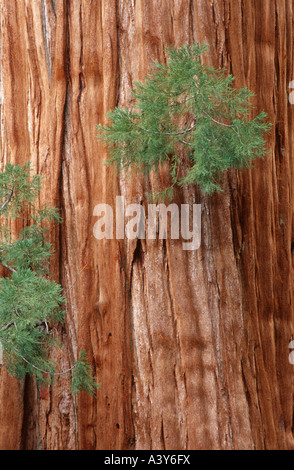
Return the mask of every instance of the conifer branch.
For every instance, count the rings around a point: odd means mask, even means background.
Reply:
[[[197,124],[196,123],[183,131],[175,132],[166,132],[156,131],[149,129],[147,129],[141,126],[136,123],[130,118],[128,116],[129,121],[139,129],[147,133],[155,134],[156,135],[173,136],[177,136],[184,135],[190,132],[195,128]]]
[[[0,329],[0,332],[2,332],[6,330],[12,326],[13,324],[14,326],[14,321],[9,322],[6,326],[5,326]]]
[[[6,263],[0,258],[0,264],[6,269],[13,273],[16,273],[17,272],[14,268],[10,266]]]
[[[208,50],[208,46],[197,44],[185,45],[177,49],[169,49],[167,64],[156,63],[153,70],[144,81],[135,85],[133,96],[134,106],[136,113],[118,107],[108,114],[111,124],[104,126],[99,125],[98,139],[106,145],[110,155],[109,164],[115,163],[118,168],[135,168],[145,174],[158,170],[167,161],[170,165],[170,175],[174,183],[181,187],[185,184],[197,184],[204,193],[209,194],[221,190],[220,181],[222,173],[227,170],[247,168],[255,158],[261,158],[267,154],[264,134],[268,132],[271,126],[266,120],[267,114],[262,112],[253,119],[248,117],[252,107],[250,100],[252,94],[247,88],[237,89],[232,86],[234,78],[230,75],[226,76],[223,70],[217,70],[205,65],[201,55]],[[193,148],[186,173],[175,181],[181,159],[175,158],[179,151],[179,143]],[[192,115],[195,122],[183,130],[168,132],[185,120]]]
[[[232,128],[236,127],[236,125],[229,125],[218,121],[211,117],[207,112],[203,111],[203,115],[204,114],[208,117],[215,123],[221,126],[225,127]]]
[[[13,196],[14,190],[14,184],[13,186],[6,201],[4,202],[0,208],[0,214],[10,202]]]
[[[35,365],[23,356],[18,349],[14,347],[11,343],[7,341],[4,337],[0,336],[0,341],[4,341],[9,347],[13,349],[18,356],[26,363],[34,369],[44,374],[52,376],[60,376],[65,375],[72,371],[75,367],[75,365],[68,369],[64,371],[58,373],[42,369],[39,367]],[[0,330],[1,331],[3,331],[4,330]]]
[[[64,311],[62,307],[66,300],[66,296],[76,283],[81,273],[87,266],[80,271],[77,278],[64,295],[62,295],[62,287],[50,278],[46,268],[48,261],[52,254],[51,244],[46,241],[46,223],[62,223],[58,210],[49,206],[39,207],[38,196],[41,188],[39,175],[31,176],[29,163],[23,167],[8,164],[0,174],[0,196],[1,204],[0,209],[1,217],[7,219],[21,219],[26,216],[25,228],[16,233],[10,233],[8,239],[6,230],[1,230],[0,263],[5,269],[9,270],[12,276],[0,277],[0,342],[5,359],[4,364],[10,374],[20,379],[24,378],[28,374],[36,377],[38,381],[46,382],[48,376],[54,377],[71,373],[71,387],[75,394],[83,390],[93,395],[96,387],[95,379],[92,375],[90,366],[86,361],[84,352],[80,353],[77,361],[69,368],[60,372],[56,372],[56,364],[50,360],[50,351],[55,343],[49,324],[64,323]],[[8,195],[6,189],[12,187]]]

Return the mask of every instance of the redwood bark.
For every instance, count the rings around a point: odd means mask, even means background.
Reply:
[[[0,105],[1,121],[0,162],[23,163],[30,159],[36,171],[45,177],[41,199],[62,208],[63,224],[49,235],[56,251],[51,268],[53,277],[69,290],[65,329],[58,331],[65,349],[55,357],[64,369],[75,359],[78,350],[86,348],[101,388],[95,400],[84,394],[75,399],[70,394],[68,379],[62,376],[50,390],[39,390],[32,379],[20,385],[2,369],[0,373],[0,449],[294,449],[293,397],[294,369],[289,362],[289,342],[294,331],[293,290],[293,106],[289,101],[289,83],[293,79],[293,0],[116,0],[1,0],[1,74]],[[117,105],[130,105],[132,84],[147,73],[153,60],[166,61],[164,48],[197,41],[210,44],[209,62],[232,73],[237,87],[247,86],[254,92],[257,111],[265,110],[274,126],[268,140],[269,156],[244,172],[230,172],[223,177],[223,193],[205,198],[194,188],[177,192],[176,203],[202,203],[202,244],[197,252],[184,252],[180,241],[168,240],[95,240],[93,210],[97,203],[108,203],[114,207],[116,195],[124,195],[127,203],[147,203],[146,192],[160,188],[166,177],[164,172],[149,179],[118,177],[114,169],[103,165],[108,155],[96,138],[96,124],[104,122],[105,114]]]

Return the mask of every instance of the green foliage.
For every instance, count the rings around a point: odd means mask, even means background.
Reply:
[[[75,394],[79,393],[81,391],[86,391],[90,395],[95,395],[96,388],[101,386],[95,382],[91,376],[91,367],[87,361],[85,351],[82,351],[78,360],[76,363],[75,367],[72,371],[72,384],[71,382],[72,393]]]
[[[14,165],[9,163],[5,168],[4,172],[0,173],[0,216],[6,216],[9,214],[10,218],[16,218],[25,206],[30,207],[37,198],[41,187],[40,175],[35,175],[30,179],[30,164],[28,163],[23,167]]]
[[[65,299],[60,285],[49,279],[48,263],[53,252],[51,244],[46,241],[46,234],[52,222],[61,222],[61,218],[57,209],[47,206],[36,208],[41,184],[39,175],[31,176],[29,163],[23,167],[8,164],[0,175],[0,263],[10,272],[9,276],[0,278],[0,341],[3,350],[4,362],[10,374],[22,380],[28,374],[36,377],[38,381],[50,383],[55,376],[71,372],[73,380],[72,388],[75,393],[84,390],[93,395],[96,385],[95,381],[91,374],[91,369],[86,360],[84,352],[80,355],[79,360],[67,371],[56,372],[56,365],[50,358],[51,349],[57,346],[52,327],[57,322],[63,322]],[[11,223],[14,219],[17,225],[25,226],[20,230],[10,230]]]
[[[106,126],[98,125],[98,138],[108,147],[110,155],[109,163],[115,163],[118,168],[136,168],[146,174],[155,168],[156,172],[165,161],[170,164],[171,185],[167,194],[171,196],[174,185],[198,184],[204,194],[221,190],[220,179],[222,172],[230,168],[239,169],[250,166],[253,160],[266,155],[264,135],[271,126],[266,121],[267,114],[263,112],[251,120],[252,106],[249,99],[254,95],[246,88],[234,89],[232,75],[227,76],[223,70],[216,70],[203,64],[200,56],[208,50],[208,46],[196,44],[191,46],[186,45],[176,50],[169,49],[167,65],[155,62],[152,71],[144,82],[136,83],[133,92],[133,105],[130,110],[118,108],[106,115],[112,123]],[[185,175],[180,175],[182,163],[188,157],[191,162]]]

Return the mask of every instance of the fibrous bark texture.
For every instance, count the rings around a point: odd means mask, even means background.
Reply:
[[[52,389],[39,389],[32,379],[20,384],[0,369],[0,449],[294,449],[293,396],[294,366],[289,363],[289,342],[294,331],[293,300],[293,210],[294,206],[293,107],[289,100],[289,83],[294,80],[293,53],[293,0],[1,0],[0,167],[10,161],[19,164],[31,160],[34,169],[44,177],[41,199],[62,209],[63,224],[51,231],[50,237],[55,249],[51,270],[53,277],[64,286],[68,299],[65,329],[58,331],[65,347],[55,358],[63,369],[75,359],[78,350],[86,348],[101,388],[94,399],[82,394],[76,398],[71,397],[67,376],[58,379]],[[164,173],[149,178],[118,176],[114,169],[103,165],[108,155],[96,138],[96,124],[105,122],[105,114],[116,106],[129,106],[133,83],[146,75],[153,60],[166,61],[165,48],[197,41],[210,44],[210,51],[206,60],[217,67],[224,67],[235,76],[236,87],[247,86],[255,93],[256,112],[266,110],[273,125],[268,141],[269,156],[244,172],[230,172],[223,177],[223,193],[205,198],[193,187],[176,194],[176,203],[202,204],[202,247],[195,252],[183,251],[181,242],[174,240],[95,240],[93,209],[99,202],[115,206],[116,196],[123,195],[127,203],[147,204],[146,193],[160,188],[166,177]]]

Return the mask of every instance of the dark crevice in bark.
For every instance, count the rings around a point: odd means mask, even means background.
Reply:
[[[40,416],[41,418],[41,392],[43,385],[39,383],[32,377],[26,376],[23,382],[23,411],[24,409],[21,436],[21,444],[20,446],[21,450],[42,450],[43,444],[42,442]]]
[[[164,427],[163,416],[161,419],[161,436],[162,450],[166,450],[166,446],[164,432]]]
[[[258,380],[258,369],[256,356],[255,352],[258,346],[255,343],[253,353],[254,367],[255,377],[256,397],[256,403],[258,408],[258,412],[263,431],[264,431],[263,416],[260,400],[260,397]],[[261,435],[263,443],[263,450],[267,450],[265,434],[262,431],[262,435]]]

